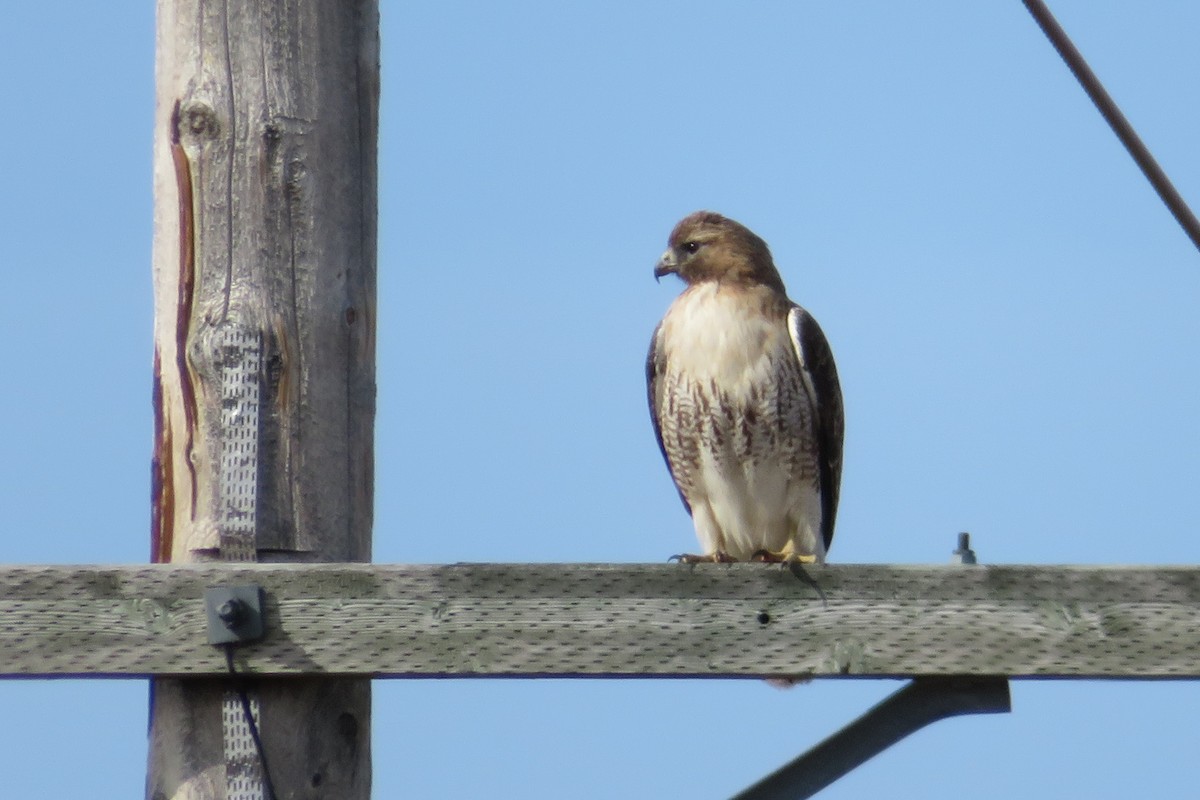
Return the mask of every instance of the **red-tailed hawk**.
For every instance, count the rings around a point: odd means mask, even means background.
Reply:
[[[704,554],[679,556],[684,561],[796,560],[823,563],[832,538],[841,478],[844,421],[841,392],[830,347],[812,315],[789,299],[765,241],[740,224],[713,212],[697,212],[679,221],[653,274],[657,277],[676,273],[687,285],[654,331],[646,366],[651,416],[662,452],[684,504],[691,515]]]

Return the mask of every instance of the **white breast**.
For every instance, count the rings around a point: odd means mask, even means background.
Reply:
[[[694,381],[706,383],[712,382],[725,391],[740,395],[740,389],[769,378],[765,372],[773,368],[766,356],[790,347],[785,328],[762,314],[748,312],[745,298],[727,289],[722,291],[716,283],[705,283],[692,288],[676,299],[663,321],[662,342],[666,348],[671,371],[686,374]]]

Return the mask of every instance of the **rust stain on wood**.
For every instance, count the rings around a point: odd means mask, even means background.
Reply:
[[[166,411],[163,398],[161,367],[161,357],[158,347],[155,347],[154,357],[153,378],[154,442],[152,461],[152,481],[151,562],[162,563],[169,561],[173,540],[174,486],[171,430],[165,423]]]
[[[195,520],[198,488],[193,456],[195,432],[198,422],[198,413],[194,389],[187,361],[187,341],[193,305],[195,270],[195,228],[193,191],[190,162],[180,140],[180,103],[177,99],[173,108],[171,122],[171,150],[177,184],[179,209],[180,252],[176,328],[176,368],[178,372],[185,414],[186,434],[184,457],[191,481],[190,516]]]

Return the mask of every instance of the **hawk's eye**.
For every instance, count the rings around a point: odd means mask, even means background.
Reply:
[[[682,245],[682,249],[686,252],[690,254],[697,252],[700,247],[699,243],[695,241],[687,241]]]

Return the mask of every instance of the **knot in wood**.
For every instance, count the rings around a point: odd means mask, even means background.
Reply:
[[[298,198],[302,196],[308,176],[308,170],[304,158],[294,152],[286,164],[285,182],[287,190],[292,196]]]
[[[215,139],[220,133],[221,127],[215,110],[207,104],[202,102],[190,102],[182,105],[181,112],[182,129],[185,133],[194,138],[201,139]]]

